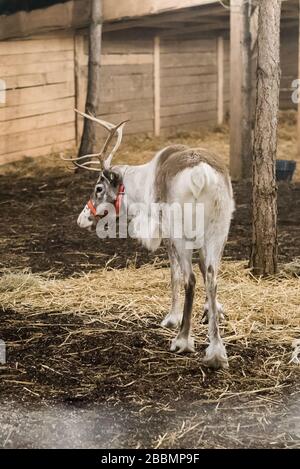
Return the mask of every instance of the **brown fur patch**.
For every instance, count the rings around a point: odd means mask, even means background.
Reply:
[[[155,186],[156,202],[167,202],[168,182],[184,169],[194,167],[201,163],[206,163],[218,172],[224,176],[228,186],[230,185],[228,171],[224,163],[220,160],[218,156],[206,149],[200,148],[189,148],[183,145],[176,145],[166,148],[159,158],[156,169]]]

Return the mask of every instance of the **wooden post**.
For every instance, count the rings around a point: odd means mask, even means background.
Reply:
[[[224,41],[221,35],[217,40],[217,59],[218,81],[218,91],[217,100],[218,120],[218,125],[222,125],[224,120]]]
[[[92,0],[91,7],[91,21],[89,31],[89,51],[88,74],[87,96],[85,108],[86,114],[90,113],[96,116],[99,112],[100,90],[101,68],[102,31],[102,24],[103,20],[102,13],[102,0]],[[90,119],[84,119],[84,124],[82,137],[80,146],[78,156],[94,153],[96,152],[97,144],[95,125]]]
[[[251,121],[252,117],[251,108],[251,44],[249,3],[242,0],[231,0],[230,15],[230,121],[230,170],[232,179],[237,180],[243,178],[249,178],[251,175],[252,161],[252,130]]]
[[[74,63],[75,79],[75,97],[76,109],[80,110],[82,111],[85,107],[86,100],[87,82],[85,74],[85,64],[84,41],[84,37],[82,33],[74,33],[74,57],[75,65]],[[76,113],[75,118],[76,139],[76,143],[79,147],[81,141],[83,130],[83,126],[84,122],[82,118]]]
[[[160,37],[156,36],[154,39],[154,132],[155,136],[160,136],[160,121],[161,99],[161,94],[160,96],[161,91],[160,68]]]
[[[281,0],[260,0],[258,18],[258,54],[257,93],[253,153],[253,196],[252,241],[251,266],[254,274],[260,276],[274,275],[277,270],[277,191],[275,171],[276,167],[278,110],[279,106],[280,74],[280,28]]]
[[[299,96],[300,94],[298,90],[298,115],[297,124],[298,130],[297,128],[298,146],[298,155],[300,155],[300,101]],[[300,0],[299,1],[299,16],[298,14],[299,22],[299,32],[298,51],[298,80],[300,80]]]

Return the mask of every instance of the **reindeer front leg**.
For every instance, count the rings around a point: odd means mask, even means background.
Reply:
[[[180,298],[180,294],[182,277],[181,269],[176,255],[175,248],[170,240],[168,243],[168,252],[170,264],[171,274],[172,301],[171,310],[166,316],[161,323],[161,326],[164,327],[173,329],[180,325],[182,318],[182,306]]]

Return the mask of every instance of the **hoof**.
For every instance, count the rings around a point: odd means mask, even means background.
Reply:
[[[164,328],[173,329],[177,328],[180,325],[181,321],[181,316],[170,313],[163,319],[163,320],[160,325]]]
[[[172,352],[183,353],[191,353],[195,352],[194,344],[194,340],[191,336],[187,339],[182,337],[176,337],[176,338],[172,340],[170,349]]]
[[[227,356],[225,348],[222,344],[218,344],[220,345],[214,346],[209,345],[209,346],[206,350],[206,354],[203,360],[204,365],[208,367],[209,368],[216,370],[221,369],[226,369],[229,367],[228,362]]]

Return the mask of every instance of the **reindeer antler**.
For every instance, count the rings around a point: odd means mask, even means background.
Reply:
[[[123,129],[128,120],[123,121],[119,124],[115,125],[103,120],[97,118],[91,114],[87,114],[76,109],[74,110],[80,115],[99,124],[110,132],[100,152],[98,153],[86,155],[76,158],[61,158],[65,161],[69,161],[73,162],[76,167],[84,169],[91,171],[95,171],[99,172],[99,169],[88,166],[91,165],[95,165],[100,163],[100,169],[109,169],[111,165],[111,162],[121,143],[123,135]],[[108,156],[106,158],[106,154],[109,146],[115,135],[117,133],[117,141],[114,147]],[[87,160],[88,158],[98,158],[98,160]],[[87,159],[81,163],[77,162],[80,161]]]
[[[67,161],[71,161],[78,167],[92,171],[99,171],[95,168],[89,167],[89,165],[93,165],[100,162],[101,169],[109,169],[111,165],[111,162],[121,143],[123,135],[123,129],[128,120],[123,121],[116,125],[110,123],[101,119],[97,118],[91,114],[87,114],[76,109],[75,108],[75,112],[82,116],[99,124],[107,130],[108,130],[109,134],[100,152],[95,154],[85,155],[75,159],[70,159]],[[106,156],[109,146],[115,135],[117,133],[117,141],[114,147],[108,156]],[[97,157],[98,161],[93,160],[91,161],[87,161],[82,163],[78,163],[78,160],[82,160],[93,157]]]

